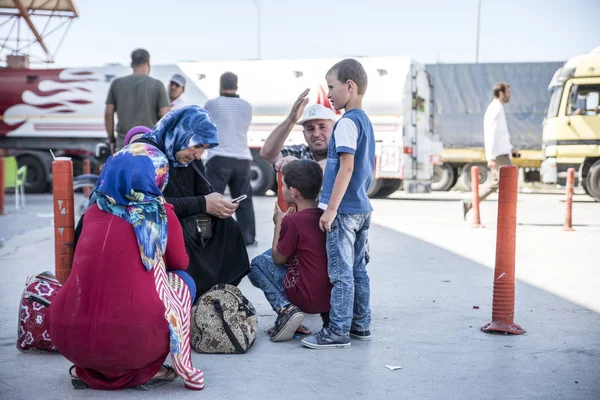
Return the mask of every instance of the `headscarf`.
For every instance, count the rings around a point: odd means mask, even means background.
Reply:
[[[207,145],[211,148],[218,145],[218,138],[216,125],[208,113],[204,108],[193,105],[189,105],[177,110],[174,110],[165,115],[154,127],[151,132],[147,133],[143,137],[156,143],[157,147],[165,154],[174,167],[185,167],[190,163],[182,164],[178,163],[174,155],[181,150],[200,145]]]
[[[138,134],[143,134],[147,133],[151,131],[151,129],[145,126],[137,126],[132,128],[127,132],[127,133],[124,140],[124,145],[126,146],[130,144],[130,141],[132,137]]]
[[[100,209],[117,216],[133,225],[141,255],[142,262],[148,270],[152,269],[164,254],[166,248],[168,227],[162,192],[168,181],[168,162],[163,153],[155,147],[145,143],[133,143],[112,156],[109,157],[99,178],[94,192],[96,201]]]

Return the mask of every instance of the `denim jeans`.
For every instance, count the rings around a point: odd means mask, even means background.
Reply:
[[[350,330],[365,331],[370,329],[371,318],[370,311],[370,280],[367,274],[365,257],[367,238],[371,217],[370,213],[363,214],[338,214],[331,227],[331,232],[327,232],[328,271],[330,280],[333,286],[331,297],[330,328],[336,335],[348,335]]]
[[[287,265],[278,266],[273,261],[271,248],[262,254],[254,258],[251,262],[250,266],[251,270],[248,276],[251,283],[256,287],[262,290],[273,310],[277,313],[283,307],[291,303],[285,295],[283,282],[288,269]]]

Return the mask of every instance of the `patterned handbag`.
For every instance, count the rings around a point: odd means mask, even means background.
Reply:
[[[249,350],[256,338],[258,323],[256,311],[253,305],[243,295],[239,288],[226,284],[218,284],[200,297],[197,303],[193,308],[192,338],[191,343],[193,348],[200,353],[227,354],[242,354]]]
[[[48,308],[61,286],[61,285],[51,272],[46,271],[37,275],[29,276],[26,281],[26,286],[22,295],[19,310],[19,320],[17,344],[17,349],[22,352],[33,350],[56,351],[56,349],[52,343],[45,324],[45,318]]]

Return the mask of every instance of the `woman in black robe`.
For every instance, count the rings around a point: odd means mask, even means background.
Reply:
[[[203,163],[200,159],[203,149],[218,145],[216,127],[206,111],[199,106],[187,106],[181,109],[173,111],[163,117],[151,131],[136,141],[149,143],[160,149],[169,159],[169,180],[163,194],[167,202],[171,203],[184,228],[184,239],[190,262],[187,272],[191,275],[197,285],[196,299],[215,285],[224,283],[237,285],[249,271],[249,260],[242,234],[238,224],[231,216],[237,208],[236,204],[224,199],[222,195],[213,191],[205,176]],[[194,225],[190,230],[190,217],[209,214],[212,220],[212,236],[206,240],[197,240],[198,235],[194,233]]]

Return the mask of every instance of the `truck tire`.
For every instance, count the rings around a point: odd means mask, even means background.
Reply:
[[[384,198],[396,192],[402,185],[402,180],[398,179],[381,179],[382,183],[381,187],[377,193],[375,197],[380,198]]]
[[[591,196],[590,192],[589,191],[589,175],[585,175],[587,176],[581,181],[581,185],[586,195]]]
[[[485,165],[479,164],[470,164],[465,165],[462,170],[459,180],[461,185],[466,191],[472,191],[471,182],[471,167],[475,165],[479,167],[479,182],[481,186],[486,183],[490,176],[490,170]]]
[[[442,165],[435,165],[432,180],[431,189],[434,191],[449,191],[455,184],[457,179],[457,175],[455,170],[452,165],[447,163],[443,163]]]
[[[261,196],[265,195],[266,191],[272,188],[276,183],[276,177],[272,165],[268,163],[261,157],[258,149],[251,149],[253,159],[250,166],[250,182],[253,195]]]
[[[382,179],[376,179],[374,178],[368,190],[367,191],[367,196],[371,198],[376,198],[380,190],[383,185],[383,183]]]
[[[600,202],[600,160],[597,160],[592,166],[589,170],[586,179],[587,183],[587,187],[589,195],[597,201]]]
[[[18,157],[18,166],[27,166],[27,172],[25,190],[28,193],[44,193],[49,184],[47,176],[47,170],[44,161],[34,155],[29,154]]]

